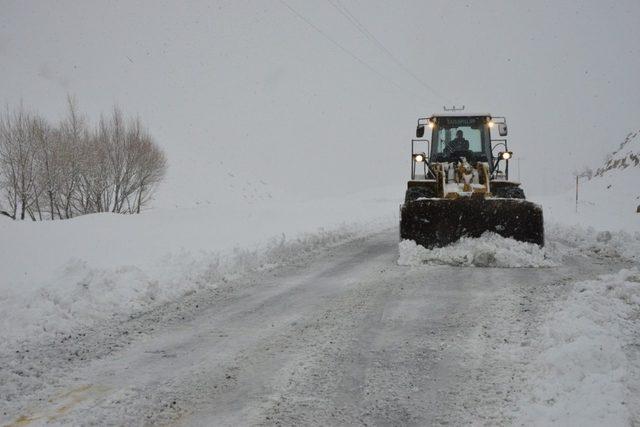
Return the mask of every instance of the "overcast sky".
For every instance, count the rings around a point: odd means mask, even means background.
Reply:
[[[298,197],[335,194],[384,185],[403,185],[409,174],[409,145],[417,117],[441,111],[443,105],[464,104],[468,110],[508,116],[511,150],[521,159],[523,184],[530,193],[548,193],[571,185],[571,172],[587,164],[596,165],[631,131],[640,128],[640,1],[443,1],[285,0],[294,11],[278,0],[142,2],[126,1],[0,1],[0,101],[12,107],[21,102],[54,120],[64,113],[66,93],[72,94],[93,121],[117,102],[127,113],[139,115],[168,154],[171,171],[158,199],[161,204],[213,199],[230,190],[231,176],[265,181],[273,188]],[[388,54],[360,32],[356,24],[340,13],[340,4],[403,65],[399,67]]]

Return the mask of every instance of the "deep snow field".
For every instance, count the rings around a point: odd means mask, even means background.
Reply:
[[[397,222],[398,200],[402,188],[383,188],[342,198],[287,202],[266,200],[227,199],[223,205],[153,210],[138,215],[94,214],[65,221],[21,222],[0,218],[0,233],[3,237],[0,264],[0,338],[5,346],[15,341],[37,339],[66,331],[81,325],[118,315],[134,313],[174,299],[199,287],[210,287],[246,271],[284,263],[316,248],[342,242],[376,230],[393,226]]]

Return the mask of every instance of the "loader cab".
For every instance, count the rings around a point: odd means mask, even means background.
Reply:
[[[507,125],[505,117],[499,116],[493,116],[487,113],[479,114],[462,114],[448,113],[446,114],[435,114],[427,118],[419,118],[415,137],[412,141],[412,181],[420,176],[420,172],[424,172],[423,177],[432,176],[427,169],[434,163],[449,163],[458,162],[462,156],[474,167],[480,162],[487,163],[492,179],[509,181],[509,161],[513,153],[508,149],[507,140]],[[492,127],[502,139],[492,139]],[[421,143],[427,150],[417,151]],[[425,133],[430,132],[431,140]]]
[[[489,123],[491,119],[487,114],[479,116],[433,116],[428,119],[431,130],[431,149],[430,158],[432,162],[450,162],[457,161],[461,157],[465,157],[469,163],[486,162],[492,165],[491,142],[491,137]]]

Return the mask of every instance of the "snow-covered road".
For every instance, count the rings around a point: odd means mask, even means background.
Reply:
[[[563,299],[573,283],[631,266],[622,257],[568,255],[557,268],[483,268],[440,266],[398,267],[397,230],[391,229],[327,249],[312,260],[252,275],[213,289],[200,291],[121,323],[105,323],[53,343],[0,354],[5,407],[0,415],[2,424],[99,424],[132,425],[166,423],[188,425],[334,425],[338,424],[419,425],[476,423],[509,424],[518,418],[518,408],[528,376],[528,361],[538,354],[537,336],[554,303]]]

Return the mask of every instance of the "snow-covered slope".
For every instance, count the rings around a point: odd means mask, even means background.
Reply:
[[[213,287],[226,277],[271,265],[285,264],[321,247],[354,238],[370,229],[395,225],[402,189],[394,187],[375,189],[339,198],[328,198],[299,202],[251,197],[251,192],[240,187],[236,197],[210,201],[191,208],[158,209],[132,216],[109,214],[88,215],[71,220],[34,223],[0,219],[0,273],[0,344],[14,339],[33,338],[68,330],[76,326],[120,314],[134,312],[170,300],[204,286]]]
[[[639,130],[628,134],[619,147],[608,156],[603,165],[598,168],[593,176],[585,184],[583,188],[584,200],[588,201],[594,199],[591,195],[600,196],[604,204],[620,209],[620,215],[624,216],[630,212],[635,213],[640,203],[640,145]],[[640,220],[640,215],[635,215],[637,224]]]
[[[636,131],[628,134],[625,139],[620,145],[607,159],[604,165],[595,172],[595,176],[602,176],[615,170],[623,170],[629,167],[640,167],[640,139],[637,138],[640,131]],[[636,192],[640,193],[640,189],[636,188]]]
[[[584,177],[579,179],[578,203],[576,209],[575,190],[554,196],[533,197],[544,205],[546,220],[567,224],[578,224],[604,230],[617,230],[640,231],[640,213],[636,212],[640,205],[640,130],[628,134],[619,147],[610,154],[590,178]]]

